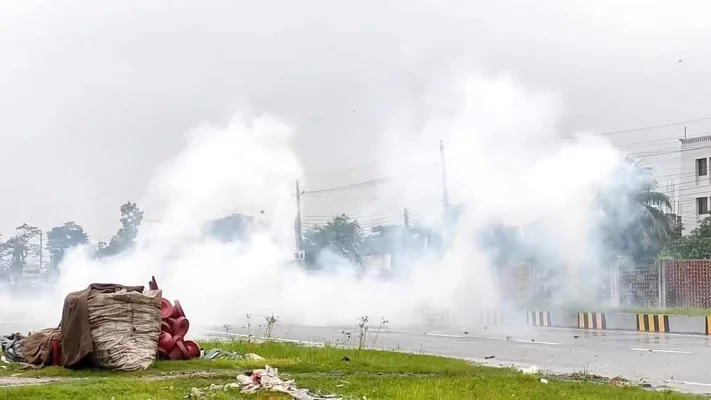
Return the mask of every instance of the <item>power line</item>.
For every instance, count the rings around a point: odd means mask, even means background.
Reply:
[[[308,195],[338,191],[346,190],[357,189],[365,187],[373,187],[392,180],[393,179],[388,177],[384,177],[353,184],[321,189],[308,191],[305,191],[301,194]]]
[[[700,118],[687,120],[652,126],[622,130],[612,131],[595,134],[592,136],[609,136],[627,133],[632,133],[682,125],[706,121],[711,121],[711,116]],[[305,174],[307,176],[323,176],[349,172],[379,166],[378,162],[375,161],[363,164],[338,170],[328,171],[315,173]],[[673,138],[666,138],[647,141],[634,142],[627,145],[623,145],[615,146],[621,149],[635,147],[641,147],[646,146],[652,143],[657,143],[672,140],[679,140],[675,137]],[[710,134],[711,132],[702,132],[688,138],[702,136],[705,134]],[[560,138],[559,140],[566,140],[576,139],[576,136]],[[629,154],[633,156],[639,156],[635,154]],[[310,193],[315,193],[319,191],[313,191]]]
[[[676,126],[693,123],[707,121],[711,121],[711,117],[702,117],[704,118],[690,119],[692,120],[681,121],[659,125],[625,130],[614,131],[597,134],[597,136],[607,136],[620,134],[627,133],[631,133],[649,130],[659,129],[669,127]]]

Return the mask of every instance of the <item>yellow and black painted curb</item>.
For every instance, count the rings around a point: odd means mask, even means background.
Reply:
[[[547,311],[527,311],[527,321],[528,325],[539,326],[551,326],[551,313]]]
[[[607,329],[605,313],[593,312],[585,312],[583,313],[578,313],[578,328],[587,329]]]
[[[637,330],[645,332],[670,332],[669,317],[668,315],[649,314],[637,314]]]
[[[707,335],[711,335],[711,316],[706,316],[705,321],[705,334]]]

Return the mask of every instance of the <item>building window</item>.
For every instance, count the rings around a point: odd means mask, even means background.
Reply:
[[[708,173],[708,159],[706,158],[699,158],[701,159],[696,159],[696,175],[699,176],[706,176]]]
[[[708,202],[708,198],[706,197],[699,197],[697,198],[696,199],[697,207],[697,211],[699,215],[709,214]]]

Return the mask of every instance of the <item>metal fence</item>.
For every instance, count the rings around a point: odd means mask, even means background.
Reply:
[[[663,278],[662,285],[664,289],[662,297],[667,307],[698,308],[711,308],[711,260],[665,260],[662,265],[662,273],[660,274]]]
[[[665,260],[649,265],[611,265],[600,270],[600,276],[588,280],[598,282],[597,297],[594,301],[597,306],[636,307],[711,308],[711,260]],[[546,303],[555,288],[550,285],[551,276],[545,276],[534,266],[527,264],[517,264],[502,268],[500,278],[503,297],[520,303],[537,304]]]

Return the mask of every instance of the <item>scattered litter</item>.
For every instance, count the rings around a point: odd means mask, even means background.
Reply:
[[[346,381],[339,381],[339,384],[336,385],[336,387],[343,387],[347,385],[350,385],[350,382]]]
[[[21,344],[21,340],[25,338],[25,336],[19,333],[14,333],[10,334],[4,335],[0,338],[0,349],[4,355],[2,358],[2,363],[19,362],[24,362],[24,359],[22,355]]]
[[[540,370],[537,366],[534,365],[527,368],[519,368],[518,371],[524,374],[528,374],[533,375],[537,374],[541,371]]]
[[[548,384],[549,382],[547,379],[543,378],[539,381],[544,384]]]
[[[201,358],[206,359],[212,360],[216,359],[220,359],[239,360],[244,358],[244,356],[240,354],[224,350],[218,348],[214,348],[206,352],[203,351]]]
[[[614,377],[609,381],[613,384],[618,386],[622,386],[627,384],[628,382],[627,380],[623,378],[618,376],[619,377]]]
[[[492,355],[493,356],[485,356],[485,358],[486,360],[493,359],[496,357]]]
[[[245,360],[256,361],[263,361],[264,359],[264,358],[256,354],[252,353],[248,353],[243,356]]]
[[[248,394],[252,394],[262,391],[270,391],[288,394],[294,400],[343,400],[338,395],[313,393],[306,389],[300,389],[296,387],[293,380],[283,381],[279,377],[277,369],[266,366],[264,369],[251,371],[236,377],[237,382],[224,385],[212,385],[206,388],[191,388],[185,399],[194,400],[201,400],[213,397],[211,392],[224,391],[241,388],[241,393]],[[345,381],[340,381],[346,384],[350,384]]]
[[[343,362],[349,362],[352,360],[349,357],[345,356],[340,360]]]

